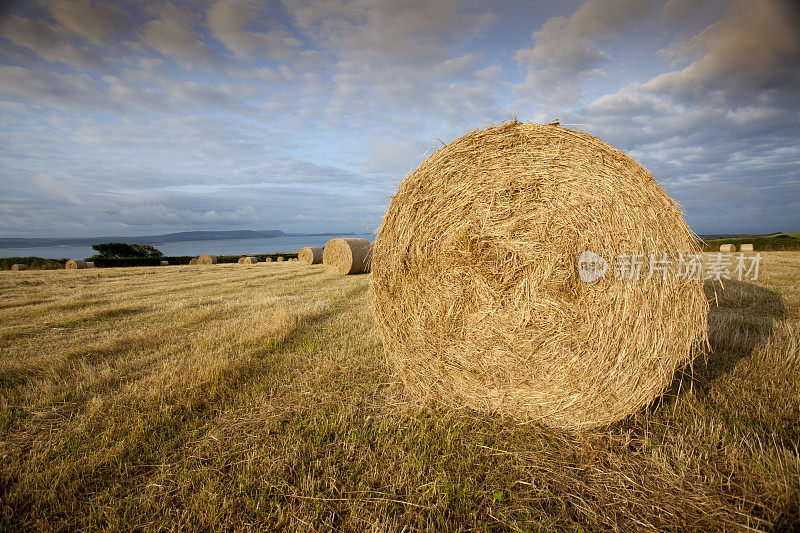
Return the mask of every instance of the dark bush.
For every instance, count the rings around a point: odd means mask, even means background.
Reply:
[[[0,270],[10,270],[13,264],[25,264],[29,270],[45,270],[62,269],[68,259],[64,258],[59,260],[51,259],[47,259],[31,256],[26,257],[14,257],[0,258]]]

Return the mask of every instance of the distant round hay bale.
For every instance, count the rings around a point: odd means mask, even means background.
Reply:
[[[323,260],[323,247],[305,247],[300,249],[298,253],[298,257],[299,261],[307,265],[320,264]]]
[[[297,262],[298,260],[298,258],[296,257],[292,258],[291,257],[290,261]]]
[[[238,258],[237,262],[238,264],[242,264],[244,261],[245,257],[241,257],[239,258]]]
[[[86,268],[89,269],[95,268],[95,263],[93,262],[88,262],[87,260],[86,264]]]
[[[284,262],[285,260],[283,256],[279,256],[276,258],[276,262]]]
[[[733,244],[722,244],[724,245],[720,245],[719,251],[722,252],[726,253],[735,252],[737,247]]]
[[[355,274],[366,273],[370,271],[370,267],[372,254],[372,244],[369,240],[361,238],[335,238],[328,241],[324,247],[323,256],[323,264],[329,271],[340,274]]]
[[[267,262],[268,263],[273,261],[271,257],[267,256],[266,258],[265,256],[265,262]]]
[[[216,264],[218,260],[217,256],[208,254],[203,254],[197,257],[197,264],[202,265],[211,265]]]
[[[169,266],[169,262],[166,260],[161,260],[159,266]]]
[[[753,252],[754,248],[753,244],[741,244],[739,248],[740,253],[741,252]]]
[[[27,265],[25,264],[14,264],[11,266],[11,270],[14,271],[22,271],[27,270]]]
[[[70,259],[65,263],[65,269],[86,269],[87,265],[86,261],[80,259],[76,260]]]
[[[257,264],[258,262],[257,258],[250,256],[248,257],[241,258],[241,263],[244,264]]]
[[[701,283],[673,275],[634,280],[614,275],[622,254],[692,254],[700,251],[697,239],[682,218],[682,211],[647,171],[626,154],[588,134],[559,127],[513,122],[470,133],[439,149],[403,180],[387,211],[373,247],[371,291],[373,309],[389,364],[413,394],[448,405],[507,415],[518,420],[571,429],[585,429],[616,422],[646,406],[669,386],[675,373],[705,341],[708,306]],[[586,276],[579,266],[586,256],[598,267]]]
[[[196,257],[191,259],[190,258],[189,265],[194,265],[198,264],[198,258]]]

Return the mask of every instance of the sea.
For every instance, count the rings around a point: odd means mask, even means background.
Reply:
[[[158,244],[152,245],[166,256],[195,256],[205,253],[213,255],[240,255],[281,252],[294,252],[305,246],[323,246],[329,240],[343,235],[315,235],[313,236],[292,236],[265,238],[187,241]],[[26,257],[31,256],[54,259],[70,258],[81,259],[97,254],[89,245],[55,245],[57,246],[0,248],[0,257]],[[362,234],[346,235],[346,237],[356,237],[365,238],[371,241],[375,239],[372,233]]]

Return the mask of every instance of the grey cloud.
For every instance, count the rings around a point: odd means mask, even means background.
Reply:
[[[569,17],[554,17],[545,22],[541,28],[533,33],[534,47],[518,50],[516,56],[517,61],[527,69],[524,81],[514,86],[515,91],[522,96],[548,102],[575,102],[580,96],[583,83],[598,72],[599,65],[609,59],[600,46],[604,40],[613,35],[639,24],[654,6],[653,0],[588,0]]]
[[[369,60],[418,65],[446,59],[449,47],[455,41],[465,41],[475,37],[496,19],[490,12],[472,13],[465,11],[463,3],[452,0],[385,0],[381,1],[355,0],[340,4],[317,0],[302,2],[287,2],[286,6],[300,28],[330,51],[334,51],[342,58],[362,61]]]
[[[210,48],[205,44],[202,38],[185,19],[192,17],[183,14],[183,10],[173,9],[162,9],[163,17],[148,22],[143,26],[140,32],[142,38],[145,43],[165,56],[171,57],[187,68],[198,62],[204,62],[212,59],[214,55]]]
[[[250,0],[218,0],[206,10],[206,22],[212,36],[237,55],[244,58],[264,57],[280,61],[301,59],[301,48],[302,42],[280,26],[264,4]],[[259,23],[271,26],[267,28],[257,28]]]
[[[109,44],[112,37],[118,37],[132,29],[132,21],[129,14],[118,6],[102,2],[95,2],[87,0],[56,0],[47,3],[47,7],[55,19],[63,26],[76,35],[96,44]]]
[[[776,96],[798,101],[796,88],[800,82],[800,9],[794,4],[776,0],[739,1],[732,6],[724,19],[709,26],[700,33],[682,44],[674,52],[678,59],[690,58],[692,63],[680,70],[661,74],[643,85],[642,90],[665,94],[686,101],[707,100],[718,96],[736,105],[748,103],[763,90],[781,92]]]
[[[800,149],[793,140],[800,136],[800,113],[795,109],[755,105],[734,110],[721,106],[686,106],[629,88],[630,92],[604,96],[574,114],[569,120],[590,123],[582,128],[627,151],[649,168],[686,210],[688,220],[696,230],[704,233],[750,231],[776,231],[800,225],[800,211],[792,208],[800,199],[800,189],[796,161],[800,160]]]
[[[53,72],[44,73],[23,67],[3,65],[0,69],[0,95],[28,102],[44,103],[57,108],[73,105],[93,107],[108,107],[103,105],[104,100],[98,86],[90,77],[83,75],[77,75],[57,74]]]
[[[0,14],[0,26],[2,30],[1,38],[5,38],[20,47],[30,50],[47,62],[59,62],[78,67],[97,69],[105,65],[103,58],[91,48],[72,41],[71,35],[60,26],[43,21],[29,19],[14,15],[7,16]]]

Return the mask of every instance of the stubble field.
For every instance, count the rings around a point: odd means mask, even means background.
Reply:
[[[800,526],[800,252],[765,252],[759,281],[706,285],[712,304],[709,320],[711,353],[677,379],[671,393],[620,424],[590,433],[572,434],[479,415],[467,410],[446,411],[410,398],[388,369],[369,309],[369,275],[340,277],[296,263],[279,264],[149,267],[63,271],[0,272],[0,529],[167,529],[432,530],[795,530]]]

